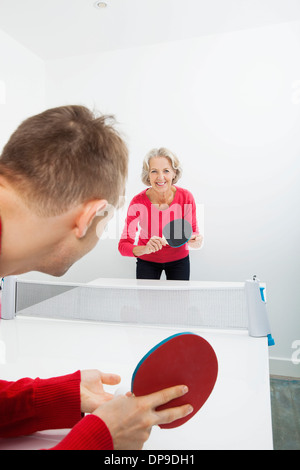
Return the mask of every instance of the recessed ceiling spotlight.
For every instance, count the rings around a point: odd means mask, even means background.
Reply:
[[[109,2],[107,1],[96,1],[94,4],[95,8],[102,9],[107,7]]]

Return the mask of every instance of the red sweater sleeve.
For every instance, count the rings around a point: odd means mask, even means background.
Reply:
[[[15,382],[0,381],[0,437],[13,437],[31,434],[40,430],[69,428],[73,426],[82,418],[80,408],[80,371],[73,374],[61,377],[46,379],[35,378],[35,379],[25,378]]]
[[[118,246],[119,251],[122,256],[134,257],[133,250],[135,244],[135,238],[137,233],[140,214],[140,210],[146,210],[145,206],[136,201],[135,197],[131,202],[129,206],[125,223],[123,231]]]
[[[106,426],[96,415],[92,419],[88,416],[82,419],[80,407],[80,370],[73,374],[49,379],[35,379],[25,378],[15,382],[0,381],[0,437],[5,438],[31,434],[38,431],[50,429],[65,429],[74,427],[71,431],[55,449],[71,448],[88,449],[95,445],[97,449],[113,449],[112,438]]]
[[[88,415],[80,421],[59,444],[52,448],[51,450],[113,450],[113,442],[109,431],[105,424],[101,419],[94,415]]]

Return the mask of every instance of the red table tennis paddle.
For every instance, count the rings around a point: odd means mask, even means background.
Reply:
[[[161,428],[172,428],[180,426],[193,417],[200,409],[208,399],[216,383],[218,372],[218,363],[216,355],[211,345],[203,338],[195,334],[186,332],[174,335],[169,337],[152,348],[142,359],[137,366],[132,376],[131,391],[136,396],[144,396],[166,388],[178,385],[187,385],[190,391],[185,395],[157,408],[159,410],[178,406],[189,403],[193,406],[193,412],[186,417],[177,420],[169,424],[160,425]]]

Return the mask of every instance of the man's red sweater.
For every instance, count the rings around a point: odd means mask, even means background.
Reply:
[[[73,374],[55,378],[45,379],[35,379],[25,378],[15,382],[0,381],[0,438],[6,438],[32,434],[39,431],[53,429],[72,429],[60,443],[51,450],[113,450],[113,443],[111,435],[105,423],[95,415],[88,415],[84,417],[81,412],[80,385],[81,377],[80,370]],[[1,218],[0,220],[0,254],[1,252]]]
[[[29,435],[42,430],[72,428],[63,440],[50,450],[113,450],[113,443],[109,430],[101,419],[94,415],[82,416],[80,408],[80,370],[72,374],[56,378],[44,379],[34,379],[25,378],[15,382],[0,381],[0,438],[6,438]]]

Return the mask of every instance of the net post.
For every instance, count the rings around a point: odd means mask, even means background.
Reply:
[[[3,278],[1,283],[2,287],[1,304],[1,319],[6,320],[11,320],[15,318],[16,314],[16,292],[17,276],[9,276],[4,278]]]
[[[247,303],[248,316],[249,326],[249,335],[253,337],[267,337],[269,346],[271,346],[275,344],[271,334],[271,330],[268,315],[265,298],[264,297],[264,288],[261,287],[259,282],[254,275],[253,280],[249,280],[245,282],[246,297]]]

